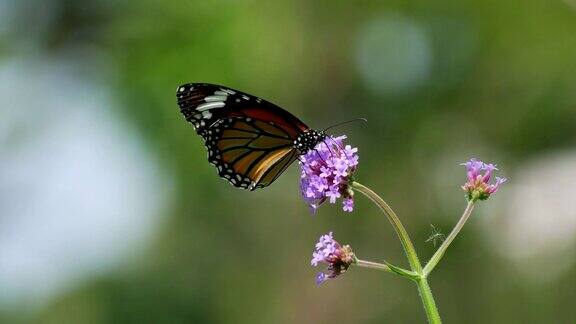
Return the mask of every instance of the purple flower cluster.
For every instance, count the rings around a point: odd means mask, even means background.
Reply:
[[[348,245],[342,246],[336,241],[333,238],[333,233],[331,232],[321,236],[318,242],[315,246],[315,250],[313,253],[313,257],[311,261],[311,266],[316,266],[320,263],[324,263],[328,264],[328,273],[321,272],[316,275],[316,282],[318,285],[329,279],[332,279],[345,272],[355,259],[352,249]]]
[[[498,170],[495,165],[485,163],[474,158],[473,157],[470,161],[460,164],[466,167],[467,173],[467,181],[461,188],[467,193],[467,199],[471,201],[482,200],[486,200],[492,194],[498,191],[500,187],[508,179],[497,177],[495,177],[495,182],[491,184],[489,182],[492,176],[493,171]],[[485,174],[481,174],[483,170]]]
[[[349,212],[353,211],[353,193],[349,186],[352,176],[358,165],[358,161],[357,148],[353,148],[349,145],[344,146],[343,141],[347,137],[344,135],[337,137],[327,137],[324,141],[319,143],[314,149],[301,157],[301,174],[300,191],[304,199],[310,206],[314,214],[319,206],[327,200],[331,203],[335,203],[337,198],[343,198],[343,210]]]

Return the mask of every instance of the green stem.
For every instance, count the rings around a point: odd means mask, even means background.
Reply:
[[[377,205],[386,215],[389,221],[396,232],[400,240],[412,270],[420,274],[422,273],[422,267],[418,258],[414,247],[406,230],[398,217],[392,209],[383,199],[370,189],[355,181],[353,181],[350,186],[364,195]]]
[[[355,263],[357,266],[367,268],[381,270],[393,273],[393,272],[387,265],[379,263],[363,260],[359,259],[355,259]]]
[[[383,199],[370,189],[355,181],[353,181],[350,186],[364,195],[373,202],[384,212],[399,238],[412,269],[416,275],[413,279],[417,284],[418,288],[426,314],[429,323],[440,324],[441,320],[438,310],[435,303],[434,298],[419,260],[414,247],[406,230],[402,224],[399,218],[388,204]]]
[[[356,266],[373,269],[380,270],[392,273],[409,279],[415,281],[420,279],[421,275],[415,272],[398,267],[395,266],[388,263],[384,264],[358,259],[356,258],[354,263]]]
[[[416,281],[418,288],[423,304],[427,317],[429,323],[439,324],[442,322],[431,290],[426,277],[421,277],[420,280]]]
[[[467,221],[471,214],[474,208],[474,201],[469,201],[466,208],[463,213],[460,219],[452,231],[446,239],[431,258],[424,268],[423,273],[424,277],[427,277],[439,262],[447,249],[458,234]]]

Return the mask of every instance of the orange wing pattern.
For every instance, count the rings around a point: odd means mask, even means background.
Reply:
[[[251,190],[268,186],[299,156],[292,139],[286,130],[273,122],[267,122],[247,117],[233,117],[213,124],[207,131],[206,144],[208,151],[208,160],[217,167],[219,175],[227,180],[234,186]]]

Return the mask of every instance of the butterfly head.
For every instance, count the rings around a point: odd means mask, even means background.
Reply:
[[[308,129],[299,135],[293,143],[294,144],[294,148],[298,150],[302,154],[306,153],[314,148],[318,143],[322,141],[326,138],[326,134],[322,131],[317,131],[312,129]]]

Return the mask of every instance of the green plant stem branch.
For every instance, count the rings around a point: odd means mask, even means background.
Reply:
[[[417,276],[409,278],[416,282],[426,315],[429,323],[438,324],[442,322],[430,288],[414,247],[406,230],[402,224],[399,218],[389,205],[383,199],[370,189],[355,181],[353,181],[350,186],[364,195],[378,206],[384,212],[399,238],[414,274]],[[394,271],[388,266],[388,270]]]
[[[363,260],[356,258],[354,263],[356,266],[373,269],[380,270],[396,274],[402,277],[408,278],[409,279],[415,281],[421,277],[420,275],[415,272],[397,267],[392,265],[388,263],[384,264],[370,261]]]
[[[418,258],[414,247],[406,230],[398,217],[389,205],[379,196],[369,188],[355,181],[353,181],[350,186],[364,195],[377,205],[386,215],[389,221],[396,232],[400,240],[412,270],[420,274],[422,273],[422,267]]]
[[[393,273],[393,271],[387,265],[379,263],[364,260],[358,259],[355,260],[355,265],[361,267],[379,270],[381,270]]]
[[[474,208],[474,201],[469,201],[466,208],[463,213],[460,219],[446,239],[434,254],[426,265],[423,271],[423,276],[427,277],[439,262],[447,249],[458,234],[467,221],[471,214]]]

